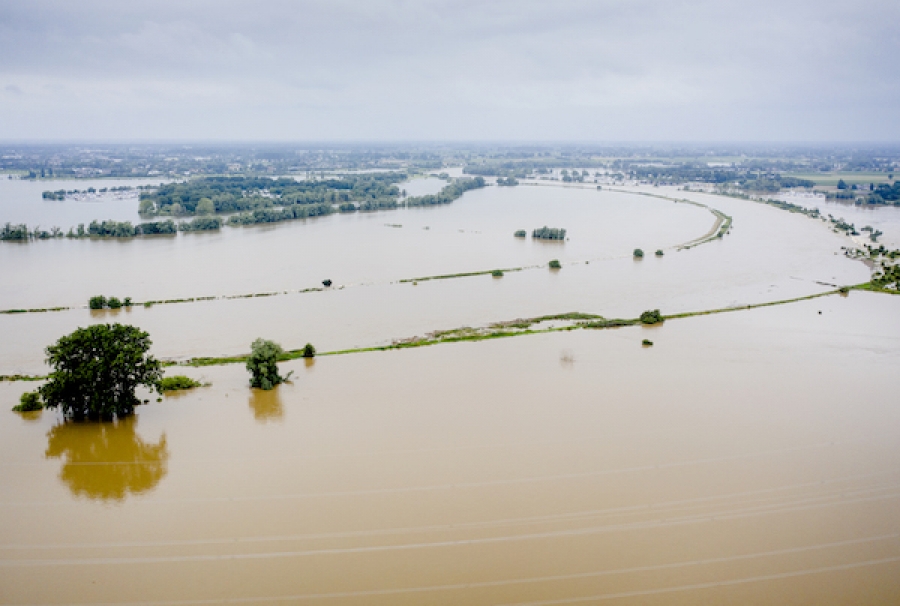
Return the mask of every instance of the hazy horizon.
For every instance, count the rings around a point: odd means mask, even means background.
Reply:
[[[50,0],[43,2],[8,1],[0,5],[0,141],[16,143],[286,143],[324,142],[350,144],[657,145],[879,145],[900,141],[899,85],[893,71],[900,49],[896,26],[900,4],[874,0],[853,4],[808,1],[740,3],[701,1],[676,4],[658,0],[541,2],[501,0],[492,2],[424,0],[238,3],[151,1],[139,5],[101,0],[72,3]]]

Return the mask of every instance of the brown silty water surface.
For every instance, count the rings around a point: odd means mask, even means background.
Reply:
[[[250,390],[241,365],[185,370],[213,385],[140,408],[136,417],[113,424],[70,424],[48,411],[30,420],[8,415],[0,426],[0,594],[4,603],[188,603],[192,600],[361,604],[636,603],[896,603],[900,596],[900,412],[893,397],[900,339],[898,323],[883,322],[900,311],[900,298],[854,293],[778,307],[669,321],[660,327],[558,333],[408,350],[347,355],[284,364],[296,373],[294,381],[267,393]],[[7,404],[28,386],[6,383],[0,393]]]
[[[85,304],[91,294],[130,296],[137,300],[289,292],[277,296],[182,303],[94,314],[83,308],[53,313],[0,315],[0,372],[43,372],[43,346],[79,326],[98,322],[127,321],[151,332],[158,355],[168,358],[240,354],[257,336],[277,337],[285,347],[296,348],[311,340],[321,351],[379,345],[435,330],[572,311],[592,312],[609,317],[635,317],[646,309],[661,308],[666,313],[740,305],[802,296],[868,280],[868,269],[837,254],[849,242],[812,219],[744,201],[653,187],[653,193],[691,197],[734,216],[734,231],[722,240],[678,252],[677,245],[706,234],[716,219],[706,208],[641,195],[573,188],[523,187],[470,192],[448,207],[338,216],[265,228],[226,229],[219,233],[120,242],[86,241],[41,242],[26,246],[0,247],[9,274],[0,291],[4,308]],[[568,227],[570,238],[566,243],[513,239],[512,231],[546,225]],[[437,281],[399,282],[410,278],[518,267],[527,268],[495,280],[488,275]],[[296,292],[318,287],[326,277],[335,282],[327,292]],[[564,269],[551,273],[545,264],[557,257]],[[646,258],[634,262],[632,250],[643,247]],[[667,253],[661,259],[652,255],[658,247]]]
[[[197,603],[210,602],[360,604],[774,603],[897,603],[900,599],[900,418],[894,389],[900,352],[900,297],[854,292],[786,305],[668,321],[663,326],[565,332],[404,350],[331,356],[282,364],[294,380],[268,393],[250,389],[243,365],[169,369],[213,384],[141,407],[136,416],[113,423],[66,423],[53,412],[0,415],[0,603]],[[43,243],[0,251],[17,259],[11,281],[30,302],[67,300],[73,291],[25,279],[42,271],[65,280],[70,270],[90,283],[83,292],[125,295],[145,283],[128,267],[151,268],[153,255],[178,277],[146,284],[198,296],[221,282],[222,290],[288,285],[291,272],[278,262],[288,258],[304,280],[332,277],[343,290],[168,305],[91,316],[87,310],[0,316],[0,373],[43,370],[41,348],[80,324],[127,320],[150,330],[156,355],[178,357],[242,352],[259,335],[293,348],[311,340],[321,350],[382,343],[431,330],[575,310],[629,318],[659,306],[665,313],[743,305],[812,294],[868,279],[866,267],[835,254],[847,242],[813,220],[743,201],[691,193],[691,197],[734,216],[735,228],[725,239],[680,252],[671,247],[707,232],[714,219],[706,209],[640,196],[576,189],[523,187],[472,192],[449,207],[341,217],[267,230],[232,230],[205,240]],[[542,267],[504,275],[405,283],[400,278],[502,267],[507,262]],[[513,240],[511,231],[546,224],[568,228],[572,239],[563,245]],[[34,383],[0,382],[0,407],[10,408]],[[240,251],[270,264],[217,266]],[[126,251],[128,261],[100,254],[109,244]],[[66,245],[55,270],[47,245]],[[199,266],[195,283],[174,269]],[[555,256],[564,268],[552,273],[543,264]],[[630,255],[637,245],[649,255],[638,263]]]

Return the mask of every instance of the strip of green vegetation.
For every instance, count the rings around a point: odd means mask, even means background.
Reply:
[[[468,327],[434,332],[429,335],[396,341],[388,345],[348,349],[317,353],[309,343],[302,348],[283,352],[278,358],[279,362],[311,357],[315,355],[324,356],[415,348],[440,344],[503,338],[534,334],[567,331],[582,329],[605,329],[658,323],[663,321],[753,309],[787,304],[839,294],[846,294],[851,290],[860,290],[897,295],[899,291],[868,282],[796,298],[731,307],[663,315],[657,310],[644,312],[639,318],[623,319],[608,319],[596,314],[573,312],[498,322],[481,329]],[[170,361],[162,362],[163,366],[186,366],[197,367],[246,363],[250,354],[215,357],[200,357],[181,362]],[[0,381],[34,381],[45,380],[46,376],[24,375],[0,375]],[[539,324],[552,321],[565,321],[573,323],[562,326],[550,326],[546,328],[534,328]]]
[[[500,271],[504,273],[521,271],[527,268],[523,267],[518,267],[516,268],[506,268],[498,270],[489,270],[451,274],[431,276],[399,280],[400,283],[420,282],[434,280],[439,280],[469,277],[492,274],[497,271]]]
[[[41,381],[47,379],[47,376],[33,375],[12,374],[14,375],[0,375],[0,381]]]
[[[18,309],[0,310],[0,314],[9,314],[32,313],[36,313],[53,312],[67,310],[73,308],[67,307],[54,307],[50,308],[40,308]]]

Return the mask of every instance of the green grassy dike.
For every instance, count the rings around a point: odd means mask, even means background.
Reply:
[[[466,327],[442,331],[436,331],[425,336],[398,340],[388,345],[320,352],[316,356],[329,356],[415,348],[447,343],[470,342],[537,334],[585,329],[602,329],[641,325],[641,318],[609,319],[599,315],[577,312],[493,323],[483,328]],[[837,289],[796,298],[732,307],[681,313],[662,316],[663,321],[753,309],[787,304],[839,294],[845,294],[851,290],[873,290],[866,284]],[[197,367],[247,362],[248,354],[228,357],[203,357],[172,364]],[[302,348],[285,352],[278,360],[283,361],[293,360],[302,357]],[[568,322],[561,326],[538,327],[544,322]],[[897,294],[893,291],[876,291]]]
[[[496,322],[482,328],[465,327],[433,332],[424,336],[398,340],[386,345],[321,352],[317,356],[329,356],[416,348],[446,343],[470,342],[537,334],[587,329],[605,329],[641,325],[641,318],[609,319],[599,315],[579,312],[567,313]],[[900,291],[882,288],[869,282],[795,298],[731,307],[663,315],[663,321],[741,311],[788,304],[841,294],[846,295],[852,290],[856,290],[898,295]],[[244,363],[249,359],[249,353],[233,356],[199,357],[180,362],[163,361],[165,367],[177,366],[200,367]],[[18,375],[0,375],[0,381],[42,381],[46,376]],[[278,358],[280,362],[304,358],[304,348],[288,350]],[[541,327],[540,324],[559,321],[562,325]]]

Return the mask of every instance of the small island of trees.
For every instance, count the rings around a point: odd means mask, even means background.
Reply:
[[[562,228],[550,228],[545,226],[541,228],[534,229],[532,233],[532,237],[537,239],[556,240],[565,240],[566,234],[566,229]]]

